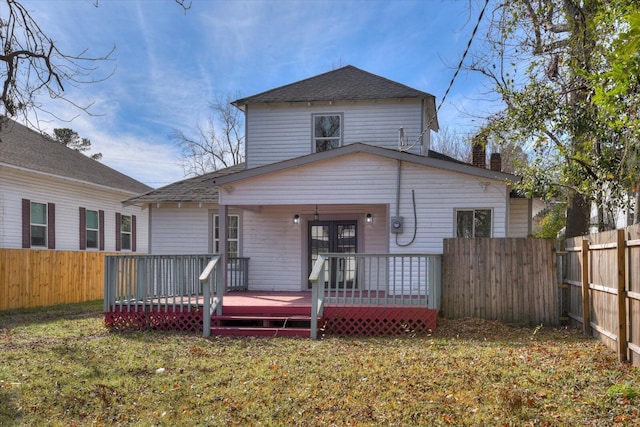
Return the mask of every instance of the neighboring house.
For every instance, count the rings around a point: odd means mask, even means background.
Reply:
[[[22,248],[68,250],[140,252],[148,252],[148,211],[134,206],[123,207],[122,201],[152,188],[61,144],[53,143],[41,134],[7,118],[2,118],[0,133],[0,248]]]
[[[430,150],[430,132],[438,130],[434,96],[350,66],[235,101],[233,105],[242,110],[246,117],[246,164],[178,182],[130,199],[124,204],[141,206],[149,211],[150,254],[178,254],[226,252],[230,257],[249,257],[249,290],[299,291],[308,289],[309,273],[319,253],[328,252],[383,254],[441,254],[445,237],[524,237],[530,234],[533,205],[531,200],[513,197],[510,185],[519,178],[500,171],[500,156],[491,157],[491,168],[486,169],[484,151],[476,150],[474,158],[477,166],[466,164]],[[227,239],[219,229],[219,217],[227,218]]]

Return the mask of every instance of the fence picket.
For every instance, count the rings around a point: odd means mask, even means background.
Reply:
[[[475,238],[477,239],[445,239],[443,246],[443,292],[442,299],[443,315],[451,318],[476,317],[513,323],[544,324],[559,325],[557,278],[557,266],[555,262],[555,241],[548,239]]]

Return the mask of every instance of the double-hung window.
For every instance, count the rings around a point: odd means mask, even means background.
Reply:
[[[313,147],[315,152],[326,151],[341,146],[342,130],[342,114],[324,114],[322,115],[312,115],[313,125]]]
[[[456,237],[461,238],[486,237],[491,237],[492,233],[492,211],[489,209],[456,209]]]
[[[47,247],[47,204],[43,203],[31,202],[30,207],[30,243],[32,247]]]
[[[99,215],[98,211],[92,210],[86,210],[85,216],[86,218],[86,248],[99,249],[99,237],[100,233],[99,226]]]
[[[121,215],[120,233],[121,237],[121,250],[132,250],[132,217],[128,215]]]
[[[228,232],[227,241],[227,256],[230,258],[237,258],[239,255],[239,215],[227,215],[227,228]],[[214,215],[214,252],[219,253],[220,242],[219,217],[218,215]]]

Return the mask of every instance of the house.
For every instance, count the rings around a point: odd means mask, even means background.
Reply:
[[[148,252],[148,211],[135,206],[123,206],[122,201],[135,195],[149,191],[150,187],[107,166],[61,144],[53,143],[41,134],[7,118],[2,118],[0,133],[0,248],[16,249],[21,248],[77,251],[138,252]]]
[[[124,204],[139,206],[149,211],[150,254],[224,253],[230,259],[245,259],[246,288],[250,291],[277,292],[305,292],[311,288],[310,276],[321,254],[385,254],[376,271],[372,271],[374,259],[335,259],[335,264],[327,263],[325,285],[352,290],[363,289],[376,296],[403,295],[421,287],[421,277],[429,274],[423,261],[390,261],[408,254],[441,255],[444,237],[507,237],[526,236],[531,233],[532,201],[512,196],[511,185],[519,178],[500,171],[500,156],[493,156],[488,169],[483,149],[474,150],[474,165],[466,164],[430,150],[431,132],[439,130],[434,96],[351,66],[345,67],[232,102],[245,113],[246,163],[175,183],[129,199]],[[438,305],[431,294],[431,305]],[[223,268],[234,270],[224,262]]]

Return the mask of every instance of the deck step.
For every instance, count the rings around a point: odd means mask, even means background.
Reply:
[[[250,321],[254,320],[259,321],[305,321],[309,322],[311,320],[311,316],[307,315],[248,315],[227,315],[215,316],[212,318],[223,321],[227,320],[234,321]]]
[[[312,317],[308,315],[277,314],[277,315],[260,313],[252,314],[230,314],[218,316],[212,316],[211,336],[271,336],[304,337],[309,338],[311,333],[311,323]]]
[[[309,338],[310,336],[310,328],[286,328],[264,327],[249,327],[227,326],[211,327],[211,335],[214,336],[265,336],[263,337],[272,336],[300,337]]]

